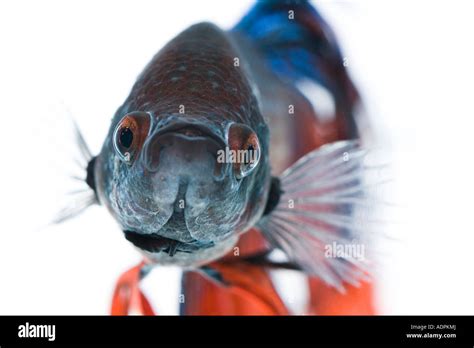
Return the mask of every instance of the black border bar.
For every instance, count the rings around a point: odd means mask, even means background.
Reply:
[[[184,344],[213,344],[234,343],[263,345],[276,343],[292,345],[305,343],[312,344],[343,344],[347,345],[368,344],[421,345],[474,346],[474,321],[472,316],[336,316],[250,317],[211,316],[195,317],[166,316],[146,317],[133,316],[129,317],[89,316],[0,316],[0,348],[31,345],[37,347],[70,344],[106,344],[135,346],[139,345]],[[31,325],[55,325],[55,341],[50,341],[46,338],[19,337],[19,327],[27,323]],[[433,334],[447,334],[452,337],[434,338]],[[408,334],[433,335],[424,337],[407,337]]]

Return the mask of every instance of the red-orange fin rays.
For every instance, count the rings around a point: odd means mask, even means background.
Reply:
[[[139,285],[143,275],[144,268],[147,267],[146,262],[142,262],[122,274],[118,280],[114,292],[111,307],[111,315],[127,315],[131,314],[152,315],[156,315],[151,305],[141,290]]]

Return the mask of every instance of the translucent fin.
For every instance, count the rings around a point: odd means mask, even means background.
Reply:
[[[72,160],[76,165],[80,171],[84,173],[83,176],[71,175],[70,178],[80,184],[68,193],[68,200],[64,208],[59,211],[53,219],[52,223],[57,224],[61,223],[80,214],[89,207],[94,204],[98,203],[96,195],[93,189],[86,183],[87,175],[87,168],[93,157],[90,150],[81,133],[76,123],[71,117],[71,121],[73,128],[74,138],[77,145],[78,153]]]
[[[257,224],[259,228],[270,243],[285,252],[291,261],[296,263],[307,273],[318,277],[343,292],[345,283],[358,286],[360,280],[369,280],[367,255],[369,247],[369,238],[372,225],[380,223],[371,217],[376,205],[383,204],[370,194],[380,185],[380,180],[371,183],[369,171],[384,168],[380,166],[366,166],[364,162],[369,151],[363,148],[358,140],[331,143],[315,150],[303,157],[283,173],[280,178],[282,193],[277,207]]]

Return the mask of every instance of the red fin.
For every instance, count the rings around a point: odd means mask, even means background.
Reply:
[[[223,280],[227,285],[219,285],[215,284],[196,273],[189,273],[186,277],[186,282],[193,285],[186,289],[193,288],[185,296],[186,310],[185,314],[190,315],[288,315],[289,313],[273,286],[270,278],[267,273],[262,267],[246,264],[243,262],[227,262],[221,261],[212,263],[209,266],[219,272]]]
[[[372,315],[376,313],[372,302],[373,292],[373,288],[370,283],[362,282],[359,288],[349,285],[345,285],[345,293],[342,294],[326,284],[318,278],[312,278],[309,280],[310,292],[311,294],[308,314],[315,315]]]
[[[373,284],[363,282],[359,288],[347,284],[345,287],[346,293],[342,294],[335,289],[327,285],[321,280],[317,278],[309,278],[310,296],[308,314],[327,315],[368,315],[376,313],[373,303]],[[326,123],[321,123],[315,115],[313,110],[306,109],[297,115],[299,119],[295,120],[295,134],[297,134],[294,161],[324,144],[347,139],[350,135],[346,132],[345,119],[338,113],[333,121]]]
[[[139,285],[141,278],[141,270],[146,263],[142,262],[125,272],[121,275],[117,282],[114,293],[111,308],[111,315],[127,315],[132,314],[151,315],[155,315],[155,314],[149,302],[140,289]]]

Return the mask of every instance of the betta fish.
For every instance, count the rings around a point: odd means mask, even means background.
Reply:
[[[114,115],[100,153],[93,157],[79,132],[79,143],[88,160],[85,181],[90,189],[90,200],[74,209],[65,211],[58,221],[74,216],[92,203],[104,205],[117,222],[125,238],[144,255],[145,262],[125,274],[119,282],[118,289],[125,284],[134,288],[150,267],[175,264],[186,270],[182,285],[187,296],[184,314],[289,314],[278,297],[268,275],[268,269],[282,267],[298,270],[307,275],[311,290],[311,313],[326,314],[341,311],[363,314],[371,312],[371,287],[365,282],[368,272],[362,260],[345,255],[327,256],[328,246],[345,246],[364,238],[364,228],[358,225],[355,216],[357,206],[364,203],[364,157],[367,152],[362,145],[360,121],[356,114],[361,101],[344,65],[344,60],[332,30],[312,5],[304,1],[259,1],[234,28],[226,32],[210,22],[196,24],[179,34],[157,53],[139,76],[129,95]],[[283,251],[285,260],[277,262],[270,256],[274,250]],[[138,298],[150,314],[150,305],[140,292]],[[121,313],[123,305],[118,299],[112,313]]]

